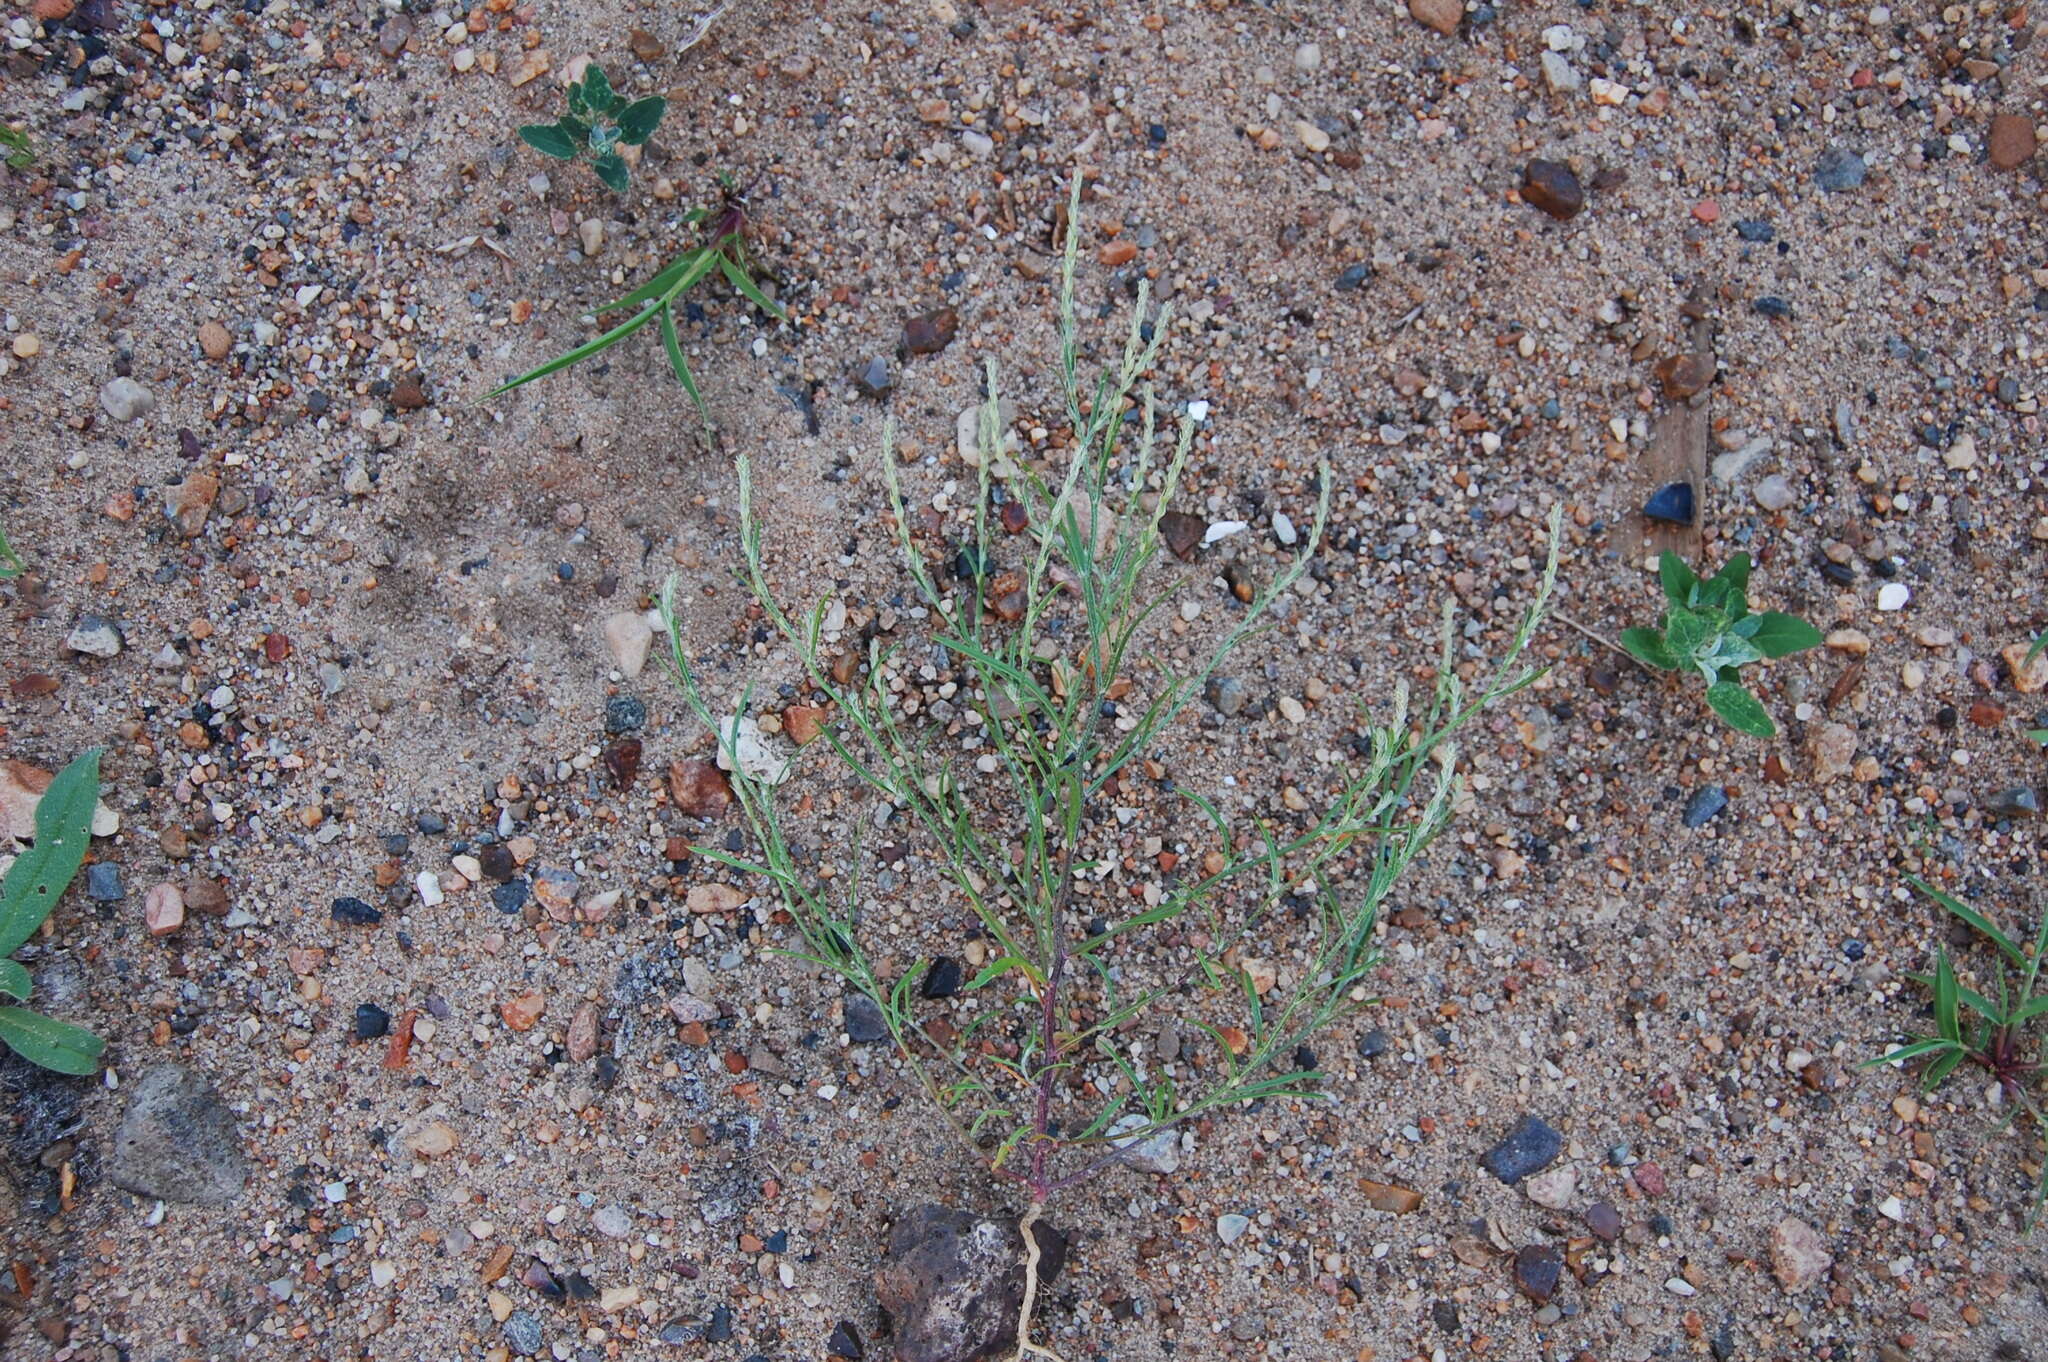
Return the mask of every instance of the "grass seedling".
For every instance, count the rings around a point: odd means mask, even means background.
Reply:
[[[0,529],[0,581],[10,580],[20,576],[26,570],[26,566],[13,549],[6,537],[4,529]]]
[[[777,321],[787,321],[785,310],[758,287],[749,270],[744,241],[749,223],[746,194],[737,191],[730,180],[723,177],[724,199],[718,210],[693,209],[685,218],[685,226],[703,226],[703,238],[625,296],[594,309],[592,319],[614,312],[630,310],[633,315],[600,335],[499,386],[486,396],[492,398],[594,357],[652,323],[658,327],[672,371],[708,426],[708,409],[684,356],[674,314],[676,301],[715,272],[722,275],[738,293]]]
[[[526,145],[554,159],[565,161],[587,158],[600,181],[615,193],[625,194],[630,184],[630,170],[619,147],[643,145],[657,129],[667,110],[666,98],[651,95],[631,102],[615,92],[602,68],[593,62],[586,67],[582,79],[567,86],[567,113],[553,124],[522,125],[517,132]]]
[[[672,664],[687,707],[717,736],[754,848],[748,856],[709,844],[699,855],[770,884],[803,940],[793,954],[878,1010],[901,1062],[974,1159],[1024,1194],[1023,1244],[1047,1203],[1165,1131],[1244,1102],[1320,1096],[1319,1076],[1296,1066],[1297,1046],[1370,1002],[1379,912],[1397,883],[1448,822],[1460,791],[1455,737],[1477,713],[1537,679],[1520,661],[1554,587],[1559,528],[1551,518],[1548,563],[1496,677],[1472,693],[1457,674],[1449,608],[1433,695],[1415,706],[1400,682],[1360,709],[1359,757],[1299,819],[1253,817],[1186,785],[1181,868],[1149,903],[1122,883],[1117,791],[1154,781],[1173,723],[1227,658],[1260,632],[1309,566],[1328,522],[1331,476],[1325,468],[1306,549],[1283,564],[1212,648],[1178,670],[1150,651],[1156,621],[1176,592],[1157,569],[1160,518],[1175,496],[1195,430],[1186,416],[1166,439],[1148,375],[1170,326],[1165,310],[1148,332],[1143,283],[1119,354],[1091,384],[1081,377],[1074,300],[1077,230],[1065,242],[1059,368],[1070,440],[1052,462],[1022,466],[1005,454],[993,364],[980,417],[977,498],[961,543],[920,543],[889,431],[880,454],[900,553],[928,612],[930,634],[905,651],[879,640],[835,660],[822,637],[830,601],[790,615],[769,586],[749,462],[738,460],[742,570],[770,628],[779,633],[830,721],[805,753],[828,756],[927,837],[986,948],[986,962],[964,987],[980,1004],[958,1030],[919,995],[931,961],[879,964],[889,939],[861,903],[859,847],[843,874],[822,876],[794,853],[770,782],[748,774],[751,692],[715,709],[683,649],[673,580],[663,598]],[[965,723],[948,727],[914,715],[901,698],[934,646],[942,652]],[[1204,1063],[1177,1083],[1158,1066],[1134,1023],[1165,1018],[1202,1045]],[[1051,1355],[1029,1339],[1036,1257],[1029,1253],[1017,1357]],[[1015,510],[991,533],[997,483]],[[1286,976],[1256,957],[1265,950],[1288,952]]]
[[[2025,658],[2025,664],[2030,666],[2044,651],[2048,651],[2048,633],[2043,633],[2034,643]],[[2048,745],[2048,728],[2028,730],[2028,737],[2035,742]]]
[[[1630,654],[1647,666],[1664,671],[1698,670],[1707,684],[1706,703],[1730,728],[1765,739],[1776,735],[1777,727],[1756,696],[1740,680],[1740,668],[1762,659],[1774,659],[1820,645],[1824,638],[1813,626],[1789,614],[1773,611],[1751,614],[1746,594],[1751,564],[1747,553],[1736,553],[1712,578],[1702,579],[1674,553],[1665,551],[1660,558],[1660,581],[1669,605],[1658,628],[1637,627],[1624,630],[1619,641]]]
[[[2048,1134],[2039,1088],[2047,1071],[2038,1039],[2028,1033],[2048,1011],[2048,993],[2041,990],[2041,967],[2048,948],[2048,914],[2044,914],[2031,949],[2024,948],[1988,916],[1917,877],[1908,882],[1990,943],[2000,957],[1997,1001],[1962,984],[1946,947],[1938,949],[1933,975],[1909,975],[1933,994],[1934,1034],[1917,1036],[1878,1058],[1866,1061],[1864,1067],[1922,1061],[1920,1087],[1930,1093],[1966,1062],[1981,1068],[1990,1078],[1996,1100],[2009,1108],[2001,1130],[2026,1117],[2038,1135]],[[2029,1216],[2030,1230],[2048,1199],[2048,1169],[2038,1180]]]
[[[72,761],[51,782],[36,805],[34,843],[15,859],[0,882],[0,993],[21,1002],[29,999],[33,985],[28,971],[12,957],[46,920],[82,864],[98,797],[99,750],[95,748]],[[88,1031],[19,1006],[0,1006],[0,1041],[33,1064],[65,1074],[86,1075],[95,1072],[105,1043]]]

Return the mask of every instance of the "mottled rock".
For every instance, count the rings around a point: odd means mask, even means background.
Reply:
[[[1715,376],[1717,363],[1713,355],[1692,353],[1667,356],[1654,367],[1653,374],[1667,398],[1674,400],[1688,399],[1705,389]]]
[[[1833,1258],[1817,1231],[1799,1218],[1787,1216],[1778,1221],[1772,1230],[1770,1252],[1774,1275],[1788,1291],[1803,1291],[1815,1284],[1833,1265]]]
[[[1810,741],[1810,751],[1813,762],[1813,778],[1818,783],[1827,783],[1849,774],[1853,767],[1857,744],[1855,731],[1840,722],[1830,722],[1819,725]]]
[[[1563,1210],[1576,1199],[1578,1186],[1578,1171],[1574,1165],[1566,1163],[1528,1177],[1522,1186],[1526,1196],[1537,1205],[1553,1210]]]
[[[122,634],[112,623],[96,615],[87,614],[80,616],[65,639],[65,648],[75,653],[102,658],[111,658],[121,651],[123,644]]]
[[[152,1068],[129,1086],[127,1107],[115,1135],[110,1172],[115,1185],[139,1195],[183,1204],[224,1205],[240,1193],[248,1174],[234,1117],[203,1075],[171,1063]]]
[[[890,1231],[886,1260],[875,1276],[875,1295],[893,1330],[898,1362],[974,1362],[1014,1348],[1017,1317],[1023,1300],[1026,1253],[1017,1224],[977,1217],[966,1211],[924,1204],[899,1219]],[[1067,1243],[1059,1232],[1040,1222],[1033,1228],[1040,1255],[1040,1288],[1056,1279],[1064,1264]]]
[[[1570,167],[1562,163],[1538,158],[1527,163],[1520,192],[1524,201],[1557,220],[1568,220],[1577,215],[1585,206],[1584,188]]]
[[[870,356],[852,378],[856,390],[863,396],[876,401],[884,399],[893,389],[894,384],[888,361],[883,356]]]
[[[891,1033],[880,1007],[866,993],[850,992],[843,997],[843,1010],[845,1026],[849,1039],[858,1044],[871,1044],[890,1040]]]
[[[675,808],[686,816],[708,820],[722,817],[732,804],[733,798],[729,779],[713,762],[700,759],[689,759],[672,762],[669,774],[669,789]]]
[[[1155,1174],[1173,1174],[1179,1167],[1179,1136],[1176,1130],[1170,1128],[1143,1135],[1138,1134],[1152,1124],[1150,1118],[1140,1113],[1130,1113],[1118,1119],[1107,1132],[1112,1142],[1120,1152],[1121,1162],[1137,1171]]]
[[[1208,522],[1203,517],[1176,511],[1166,511],[1160,516],[1159,529],[1162,540],[1175,557],[1183,561],[1191,561],[1201,547],[1208,528]]]
[[[113,420],[124,423],[140,420],[154,410],[155,402],[153,394],[133,378],[123,376],[115,378],[103,386],[100,395],[101,406]]]
[[[949,346],[957,331],[958,317],[952,308],[942,308],[910,318],[904,324],[902,347],[906,353],[916,355],[937,353]]]
[[[605,645],[620,673],[627,678],[638,678],[645,665],[653,640],[653,630],[641,611],[612,613],[603,620],[602,629]]]
[[[1867,173],[1865,161],[1859,153],[1844,147],[1831,147],[1822,153],[1815,163],[1814,180],[1824,192],[1839,193],[1855,189],[1863,183]]]
[[[1423,1195],[1418,1191],[1395,1184],[1385,1183],[1370,1179],[1360,1179],[1357,1185],[1365,1203],[1374,1209],[1391,1214],[1404,1215],[1413,1213],[1423,1205]]]
[[[221,482],[209,474],[194,472],[165,490],[165,510],[168,517],[185,537],[193,539],[202,533],[219,494]]]
[[[1547,1243],[1525,1246],[1516,1253],[1513,1262],[1513,1273],[1516,1286],[1527,1297],[1538,1304],[1546,1303],[1555,1295],[1562,1275],[1563,1259],[1558,1249]]]
[[[1728,806],[1729,800],[1724,788],[1717,785],[1702,786],[1688,800],[1681,815],[1685,828],[1698,829],[1719,814]]]
[[[161,883],[151,887],[145,894],[144,907],[145,926],[152,936],[167,936],[180,930],[185,923],[186,907],[183,895],[177,886],[169,883]]]

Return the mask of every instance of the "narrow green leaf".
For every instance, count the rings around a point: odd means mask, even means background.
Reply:
[[[1774,736],[1777,730],[1775,724],[1756,697],[1738,682],[1724,680],[1711,685],[1706,692],[1707,701],[1716,714],[1732,728],[1752,736],[1767,738]]]
[[[2024,664],[2030,664],[2048,650],[2048,632],[2045,632],[2034,641],[2023,660]]]
[[[1660,582],[1669,603],[1676,607],[1686,607],[1692,603],[1692,591],[1699,579],[1692,569],[1676,554],[1667,550],[1660,555],[1659,564]]]
[[[1961,1030],[1958,1009],[1958,983],[1951,961],[1945,949],[1938,953],[1934,989],[1934,1015],[1939,1034],[1950,1041],[1961,1041]]]
[[[1967,1056],[1967,1052],[1959,1048],[1946,1052],[1929,1065],[1922,1076],[1921,1083],[1923,1090],[1931,1092],[1957,1068]]]
[[[734,288],[760,309],[779,321],[787,321],[787,314],[780,305],[766,295],[742,269],[721,251],[718,255],[720,268]]]
[[[1767,658],[1777,658],[1818,646],[1824,642],[1824,636],[1812,625],[1794,616],[1782,612],[1768,611],[1755,616],[1760,622],[1750,637],[1751,643]]]
[[[1037,986],[1043,986],[1042,974],[1028,960],[1016,955],[1006,955],[987,964],[966,987],[968,991],[978,990],[1013,970],[1021,971]]]
[[[4,530],[0,530],[0,581],[8,580],[20,575],[25,569],[25,565],[12,548],[7,539]]]
[[[618,119],[621,141],[628,145],[643,145],[662,122],[668,102],[660,96],[651,96],[631,103],[620,112]]]
[[[1648,666],[1662,670],[1676,670],[1681,662],[1666,643],[1662,634],[1657,629],[1642,627],[1625,629],[1620,636],[1620,643],[1631,655]]]
[[[0,1041],[30,1062],[55,1072],[82,1076],[96,1073],[105,1042],[82,1028],[47,1017],[27,1009],[0,1006]]]
[[[671,307],[665,304],[659,310],[663,343],[675,375],[696,406],[701,418],[709,423],[708,409],[685,359],[674,322]]]
[[[518,135],[529,147],[552,158],[565,161],[575,159],[579,146],[559,124],[535,124],[519,126]]]
[[[1863,1061],[1859,1067],[1870,1068],[1894,1064],[1905,1064],[1929,1054],[1953,1048],[1957,1043],[1938,1036],[1920,1037],[1892,1052]]]
[[[24,966],[11,959],[0,959],[0,992],[19,1000],[29,999],[32,989],[32,980]]]
[[[1964,902],[1936,888],[1922,878],[1915,876],[1909,878],[1909,884],[1935,900],[1939,905],[1983,935],[2017,967],[2024,969],[2027,963],[2026,955],[2014,939],[2008,936],[1988,917]]]
[[[650,306],[627,321],[588,342],[576,347],[491,391],[486,397],[495,397],[576,364],[603,351],[654,319],[659,309]]]
[[[74,759],[56,776],[40,798],[35,811],[35,844],[16,859],[0,882],[0,957],[11,956],[48,917],[83,861],[89,840],[92,816],[98,798],[100,749],[94,748]]]
[[[630,171],[623,159],[617,152],[607,152],[592,160],[592,169],[603,184],[615,193],[624,194],[630,186]]]

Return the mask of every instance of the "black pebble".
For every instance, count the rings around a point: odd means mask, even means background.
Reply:
[[[478,861],[485,875],[489,878],[500,881],[509,880],[516,872],[516,861],[509,847],[502,843],[494,843],[478,849]]]
[[[851,1362],[858,1362],[865,1357],[865,1349],[860,1334],[852,1323],[841,1320],[831,1331],[826,1346],[828,1355],[834,1358],[847,1359]]]
[[[637,731],[643,727],[646,721],[646,706],[640,699],[630,696],[616,696],[607,701],[603,726],[608,734],[623,734]]]
[[[356,1007],[354,1015],[354,1034],[357,1040],[366,1041],[383,1037],[389,1033],[390,1016],[387,1011],[372,1003],[363,1003]]]
[[[1763,316],[1776,320],[1788,319],[1792,314],[1791,305],[1782,298],[1767,295],[1754,300],[1752,305],[1755,312]]]
[[[1359,1037],[1357,1044],[1357,1049],[1359,1056],[1370,1061],[1388,1052],[1390,1043],[1388,1035],[1382,1029],[1373,1028]]]
[[[530,891],[528,882],[522,879],[513,879],[497,886],[492,891],[491,896],[493,904],[500,912],[508,915],[520,912],[527,903]]]
[[[732,1315],[729,1307],[721,1305],[714,1309],[704,1332],[705,1341],[715,1343],[727,1341],[732,1337]]]
[[[384,916],[381,911],[360,899],[344,895],[333,900],[331,907],[331,915],[334,920],[346,925],[361,926],[371,926],[382,922]]]
[[[1666,484],[1656,490],[1644,504],[1643,513],[1647,518],[1674,524],[1689,526],[1695,522],[1696,508],[1694,489],[1689,482],[1679,481]]]
[[[933,960],[920,985],[921,996],[927,999],[937,999],[951,997],[959,993],[962,982],[962,970],[959,962],[951,957],[942,956]]]

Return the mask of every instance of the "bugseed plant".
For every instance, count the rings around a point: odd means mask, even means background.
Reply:
[[[600,181],[615,193],[624,194],[630,185],[630,170],[619,148],[642,145],[655,133],[667,110],[667,100],[661,96],[648,96],[633,102],[616,93],[602,68],[593,61],[587,66],[581,79],[567,86],[567,113],[553,124],[522,125],[517,132],[529,147],[551,158],[564,161],[587,158]]]
[[[1791,615],[1775,611],[1750,613],[1746,594],[1751,564],[1747,553],[1734,554],[1711,578],[1702,579],[1674,553],[1666,551],[1660,557],[1660,581],[1669,605],[1658,628],[1624,629],[1619,641],[1630,654],[1649,667],[1667,671],[1697,670],[1707,683],[1706,702],[1723,722],[1743,733],[1766,738],[1776,735],[1777,727],[1757,697],[1740,681],[1740,668],[1763,659],[1774,659],[1820,645],[1824,638],[1813,626]]]
[[[2048,946],[2048,913],[2044,913],[2031,949],[2025,948],[1984,913],[1916,877],[1908,882],[1995,947],[1998,957],[1997,998],[1964,985],[1945,946],[1937,951],[1934,974],[1908,976],[1931,992],[1935,1033],[1917,1036],[1864,1063],[1864,1067],[1925,1061],[1919,1075],[1922,1092],[1932,1092],[1967,1062],[1988,1075],[1993,1101],[2008,1108],[2001,1131],[2026,1118],[2037,1139],[2048,1134],[2048,1115],[2044,1115],[2042,1085],[2048,1071],[2038,1036],[2031,1034],[2048,1011],[2048,992],[2042,992],[2041,969]],[[2048,1200],[2048,1168],[2038,1178],[2028,1219],[2031,1230]]]
[[[671,661],[686,707],[717,736],[752,843],[746,854],[704,845],[701,856],[771,885],[802,941],[789,952],[877,1011],[904,1067],[975,1160],[1023,1191],[1027,1267],[1017,1355],[1050,1355],[1028,1337],[1037,1284],[1033,1227],[1048,1201],[1186,1122],[1248,1101],[1318,1096],[1319,1076],[1296,1065],[1297,1046],[1368,1003],[1381,905],[1450,819],[1461,789],[1455,736],[1475,715],[1541,675],[1519,665],[1555,584],[1559,520],[1550,518],[1548,561],[1494,679],[1470,690],[1455,669],[1449,608],[1433,693],[1420,704],[1397,682],[1360,709],[1356,755],[1319,809],[1294,820],[1244,815],[1184,784],[1187,853],[1154,902],[1103,887],[1124,856],[1112,807],[1130,782],[1162,779],[1154,754],[1171,743],[1173,724],[1226,659],[1266,627],[1319,548],[1330,509],[1330,473],[1324,468],[1307,546],[1280,569],[1206,653],[1179,671],[1152,651],[1156,621],[1175,593],[1159,563],[1161,515],[1178,490],[1195,429],[1185,415],[1164,439],[1149,374],[1170,322],[1164,310],[1149,330],[1143,284],[1119,356],[1090,384],[1081,377],[1074,299],[1077,230],[1068,231],[1063,260],[1058,374],[1070,434],[1063,468],[1008,457],[991,364],[979,423],[978,478],[970,539],[963,546],[920,543],[887,431],[880,451],[899,552],[928,612],[929,638],[950,664],[968,739],[909,711],[890,682],[913,664],[878,637],[858,657],[833,657],[823,636],[829,599],[792,616],[770,585],[748,460],[737,461],[743,575],[769,625],[785,642],[830,721],[801,754],[834,763],[921,828],[985,944],[985,963],[964,986],[979,1002],[957,1027],[919,988],[934,962],[881,963],[887,933],[862,903],[858,845],[842,873],[824,875],[795,852],[772,786],[752,761],[751,691],[715,708],[683,647],[672,580],[663,598]],[[1171,1078],[1132,1023],[1165,1019],[1203,1044],[1199,1071]],[[1284,942],[1291,962],[1284,975],[1255,956]],[[1021,507],[990,532],[998,478],[1004,501]]]
[[[32,142],[26,132],[8,125],[0,124],[0,152],[4,152],[0,159],[9,169],[26,170],[35,163],[35,154]]]
[[[32,995],[32,980],[26,968],[12,958],[49,916],[83,862],[98,794],[98,748],[73,759],[51,782],[38,801],[34,815],[34,843],[17,857],[0,880],[0,993],[22,1002]],[[65,1074],[84,1075],[95,1072],[105,1042],[86,1030],[16,1005],[0,1006],[0,1041],[32,1063]]]
[[[684,355],[673,309],[680,298],[717,270],[747,300],[777,321],[789,320],[782,307],[762,291],[752,276],[745,249],[745,236],[749,223],[746,192],[739,190],[729,177],[721,176],[723,198],[718,210],[694,209],[683,219],[685,227],[704,227],[699,243],[675,257],[652,277],[619,299],[593,309],[592,317],[629,309],[634,313],[624,322],[492,390],[486,397],[495,397],[596,356],[650,324],[657,324],[672,371],[708,426],[708,410]]]
[[[0,581],[10,580],[21,575],[27,568],[7,540],[4,529],[0,529]]]

